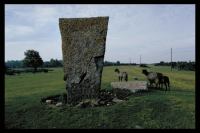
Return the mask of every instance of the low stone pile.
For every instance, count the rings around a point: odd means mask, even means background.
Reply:
[[[100,92],[100,95],[98,100],[94,101],[95,100],[91,101],[90,100],[86,101],[86,100],[81,102],[75,106],[78,107],[82,108],[89,107],[106,107],[114,105],[119,102],[127,101],[129,99],[119,98],[120,96],[119,94],[115,94],[110,92]],[[64,104],[58,100],[48,100],[44,101],[44,99],[42,103],[46,103],[50,105],[50,106],[57,107],[63,106],[68,107],[72,106],[73,105]]]
[[[111,86],[115,89],[115,88],[122,89],[127,89],[134,93],[140,91],[148,91],[147,81],[129,81],[127,82],[111,82]]]
[[[100,94],[100,98],[95,102],[87,103],[90,104],[91,107],[105,107],[114,105],[119,102],[123,102],[124,100],[117,98],[117,95],[116,94],[114,95],[111,94],[110,96],[108,91],[107,95],[106,93],[102,93]],[[78,106],[80,106],[79,104]]]
[[[55,106],[59,107],[62,106],[66,106],[61,102],[54,102],[54,100],[46,100],[46,103],[52,105],[50,106]]]

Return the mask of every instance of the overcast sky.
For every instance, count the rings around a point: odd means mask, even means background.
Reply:
[[[62,60],[62,53],[61,44],[62,46],[61,36],[59,28],[59,18],[77,18],[88,17],[109,16],[108,28],[106,42],[106,48],[104,61],[114,62],[119,61],[122,63],[129,63],[129,59],[131,58],[131,63],[140,63],[140,54],[141,56],[141,63],[159,63],[160,61],[169,62],[171,61],[171,47],[172,49],[172,61],[195,61],[195,4],[113,4],[60,4],[46,4],[48,5],[40,4],[5,4],[5,61],[10,60],[21,60],[25,57],[24,52],[31,49],[38,51],[43,61],[50,61],[51,58],[55,59]]]

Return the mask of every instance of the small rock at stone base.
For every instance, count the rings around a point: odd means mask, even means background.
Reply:
[[[107,106],[110,106],[110,104],[107,104]]]
[[[86,105],[86,103],[85,102],[81,102],[77,105],[75,106],[85,107]]]
[[[113,100],[106,99],[106,101],[105,99],[106,103],[111,102]]]
[[[141,126],[137,125],[135,125],[136,129],[141,129]]]
[[[57,103],[56,106],[58,107],[64,105],[61,103]]]
[[[105,105],[106,103],[106,101],[101,101],[98,103]]]
[[[50,104],[53,100],[46,100],[46,103]]]
[[[101,101],[102,100],[106,100],[107,99],[103,96],[100,96]]]
[[[111,101],[116,102],[122,102],[123,100],[116,98],[115,98]]]

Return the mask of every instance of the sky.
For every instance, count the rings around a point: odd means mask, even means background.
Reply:
[[[172,61],[195,61],[195,4],[5,4],[5,45],[5,61],[12,60],[21,60],[25,58],[24,52],[28,50],[33,50],[38,51],[43,61],[49,61],[52,59],[62,60],[62,48],[61,50],[62,43],[59,25],[59,18],[79,18],[88,17],[109,16],[107,35],[106,40],[106,48],[104,57],[104,61],[115,62],[120,61],[120,63],[135,63],[139,64],[139,62],[148,64],[153,63],[159,63],[160,61],[171,62],[171,47],[172,49]]]

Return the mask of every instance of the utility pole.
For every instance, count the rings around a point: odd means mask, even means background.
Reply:
[[[171,49],[171,72],[172,70],[172,47]]]
[[[141,54],[140,56],[140,66],[141,64]]]

